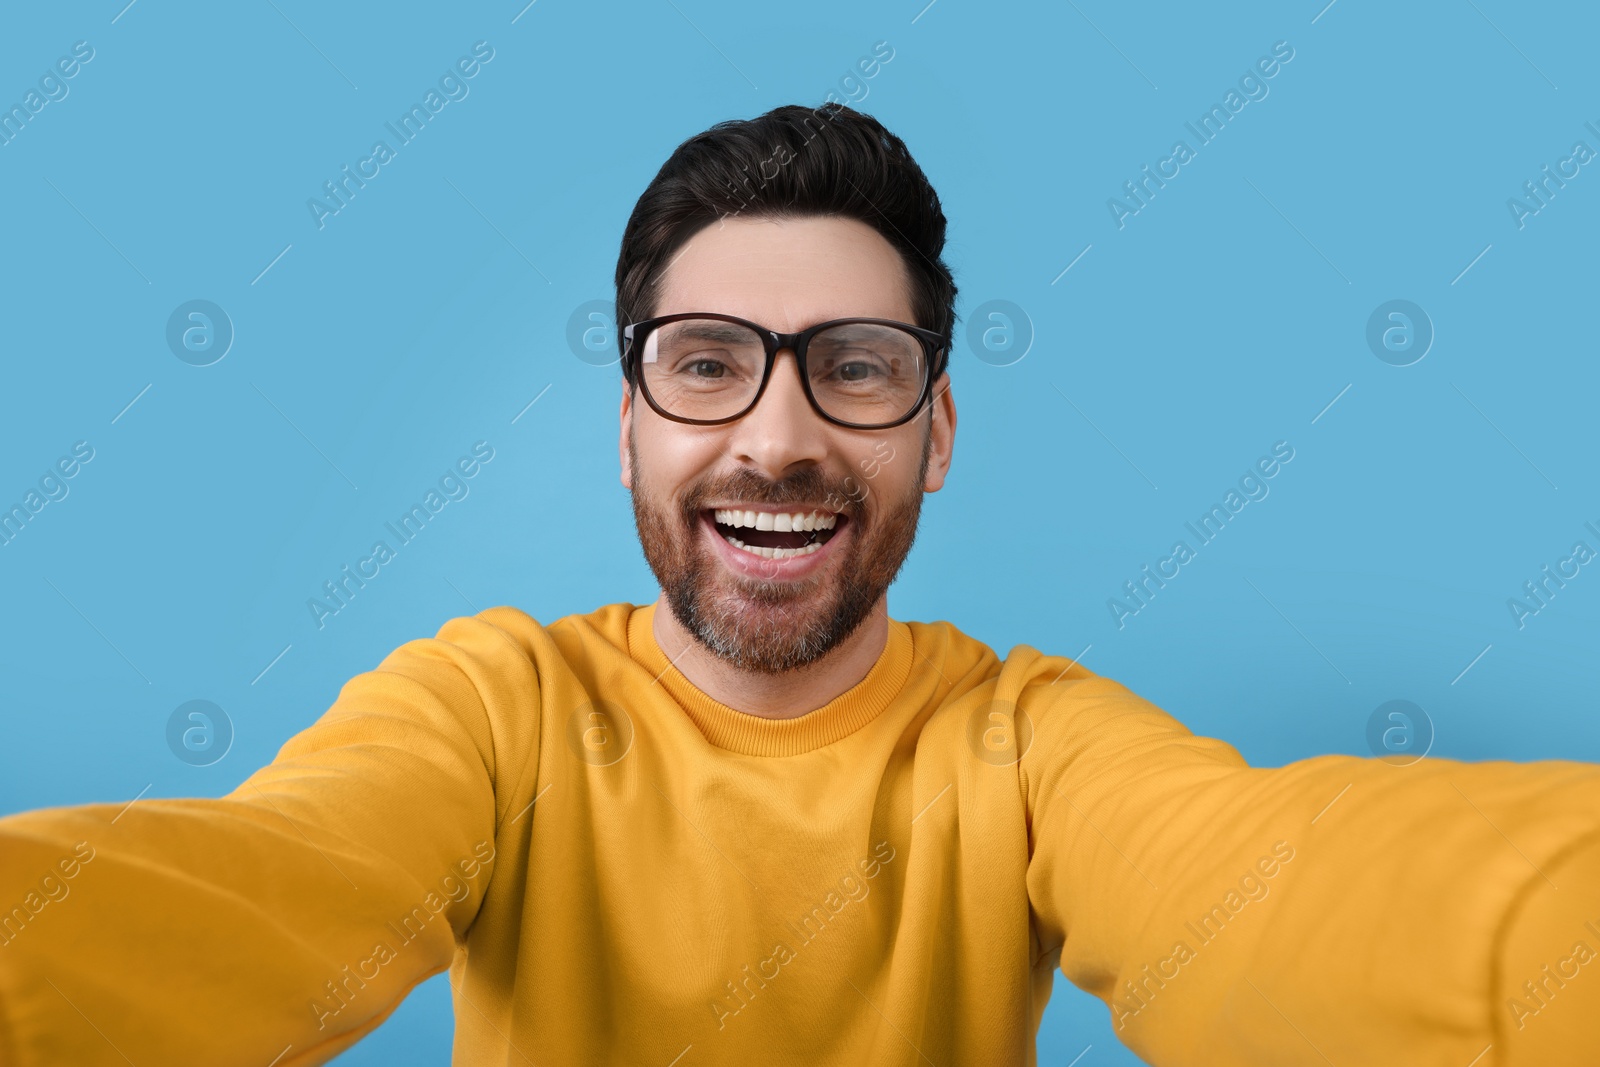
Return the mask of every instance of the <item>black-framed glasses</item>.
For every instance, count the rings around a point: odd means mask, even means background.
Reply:
[[[893,320],[863,317],[828,320],[796,333],[779,333],[735,316],[706,312],[686,312],[647,319],[622,327],[623,364],[653,410],[666,418],[683,423],[710,425],[731,422],[750,412],[765,391],[780,349],[793,350],[804,391],[814,410],[827,421],[851,429],[886,429],[913,419],[928,399],[937,371],[943,370],[942,336],[932,331]]]

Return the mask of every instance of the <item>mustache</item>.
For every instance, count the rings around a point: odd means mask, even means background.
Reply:
[[[865,510],[866,492],[856,479],[831,480],[821,468],[812,466],[802,469],[778,481],[772,481],[749,469],[743,469],[696,485],[684,494],[682,508],[686,522],[695,523],[709,500],[730,499],[779,505],[821,503],[856,520]],[[846,482],[855,482],[855,488],[852,492]]]

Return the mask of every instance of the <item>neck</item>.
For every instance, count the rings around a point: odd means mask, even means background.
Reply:
[[[726,707],[762,718],[787,720],[822,707],[860,682],[870,671],[886,647],[888,632],[886,593],[868,616],[846,640],[821,658],[796,670],[777,675],[741,670],[707,650],[677,621],[663,593],[657,600],[652,629],[658,645],[673,664],[696,688]]]

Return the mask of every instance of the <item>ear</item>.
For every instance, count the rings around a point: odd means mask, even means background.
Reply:
[[[622,383],[623,389],[619,420],[620,429],[619,438],[619,454],[621,474],[621,484],[630,491],[633,487],[633,474],[628,443],[630,425],[632,390],[625,378]]]
[[[932,405],[928,467],[924,482],[924,492],[935,492],[941,488],[952,461],[957,415],[948,373],[942,373],[934,384],[935,399]]]

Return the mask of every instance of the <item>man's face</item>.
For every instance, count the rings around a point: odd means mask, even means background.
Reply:
[[[757,406],[741,419],[719,426],[686,425],[660,417],[636,392],[625,390],[621,406],[622,483],[631,490],[641,545],[676,619],[706,648],[740,669],[775,674],[808,664],[842,643],[877,606],[912,546],[923,494],[941,488],[953,445],[955,410],[944,375],[934,385],[938,400],[905,425],[886,430],[850,430],[827,423],[809,406],[791,350],[783,349]],[[861,316],[913,323],[906,270],[897,251],[871,228],[853,219],[728,219],[697,232],[668,266],[654,316],[702,310],[739,316],[780,332],[795,332],[829,319]],[[795,515],[805,516],[800,529],[785,530]],[[751,511],[757,515],[756,529],[745,525]]]

